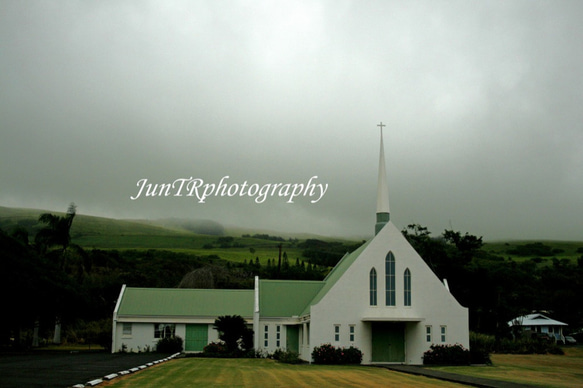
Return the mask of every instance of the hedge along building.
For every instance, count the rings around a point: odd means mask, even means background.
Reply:
[[[375,236],[353,252],[344,256],[323,281],[291,281],[255,279],[255,290],[150,289],[122,287],[113,316],[113,351],[153,347],[159,338],[169,335],[178,335],[185,339],[185,351],[201,351],[205,344],[218,340],[218,334],[213,327],[214,320],[220,315],[241,315],[253,326],[255,349],[268,352],[283,349],[297,351],[302,359],[310,361],[313,348],[326,343],[342,347],[356,346],[363,352],[363,364],[388,363],[423,364],[423,354],[433,344],[460,344],[469,349],[468,310],[460,305],[446,287],[431,270],[390,220],[390,215],[381,122],[381,131]]]

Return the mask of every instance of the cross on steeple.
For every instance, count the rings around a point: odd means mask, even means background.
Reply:
[[[381,123],[376,126],[380,127],[381,131],[381,136],[382,134],[383,127],[387,126],[385,125],[381,122],[379,122]]]

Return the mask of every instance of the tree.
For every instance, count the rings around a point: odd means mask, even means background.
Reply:
[[[45,253],[47,248],[58,245],[62,248],[61,253],[66,250],[70,243],[70,230],[74,218],[76,214],[76,205],[71,203],[64,217],[59,216],[48,213],[41,214],[38,221],[47,224],[35,235],[35,242],[42,252]]]
[[[244,352],[252,349],[253,345],[252,341],[253,335],[252,329],[248,328],[244,318],[238,315],[234,315],[230,316],[221,316],[216,319],[214,323],[214,327],[219,333],[219,339],[222,340],[230,353],[238,353],[240,350]]]
[[[35,235],[35,242],[42,254],[46,254],[47,248],[57,245],[62,247],[58,255],[59,269],[63,270],[65,266],[66,251],[71,241],[70,234],[70,229],[76,213],[76,205],[71,203],[64,217],[54,215],[50,213],[41,214],[39,221],[47,225]],[[60,314],[57,314],[53,342],[56,343],[61,343],[61,319]],[[33,343],[36,343],[36,339],[33,339]]]

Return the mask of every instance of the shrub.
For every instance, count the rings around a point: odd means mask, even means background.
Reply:
[[[340,359],[341,363],[346,364],[360,364],[362,361],[362,353],[358,348],[351,346],[348,348],[337,349],[340,351]]]
[[[285,350],[287,351],[280,351],[277,356],[277,360],[280,362],[284,363],[293,364],[297,364],[301,362],[300,358],[298,353],[290,350]],[[276,358],[275,352],[274,354],[274,359],[276,359],[275,356]]]
[[[362,360],[362,352],[357,348],[352,346],[348,348],[336,348],[330,344],[324,344],[314,348],[312,352],[312,357],[315,364],[360,364]]]
[[[169,337],[160,339],[157,343],[156,350],[159,353],[177,353],[183,351],[183,341],[181,337],[177,336]]]
[[[312,356],[314,363],[319,364],[339,364],[338,355],[335,347],[330,344],[324,344],[314,348],[312,352]]]
[[[226,357],[228,353],[227,349],[224,345],[220,343],[213,342],[206,345],[203,349],[203,355],[209,357]]]
[[[432,344],[429,350],[424,353],[423,358],[424,365],[470,365],[470,351],[466,349],[460,344],[450,345],[438,345]]]
[[[493,336],[471,332],[470,335],[470,362],[473,364],[482,364],[491,365],[490,353],[495,349],[495,340]]]

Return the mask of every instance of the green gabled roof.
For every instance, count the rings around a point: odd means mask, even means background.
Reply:
[[[285,317],[300,316],[302,312],[308,304],[321,289],[324,285],[324,281],[272,280],[260,280],[259,287],[260,299],[260,315],[263,317]]]
[[[162,316],[185,317],[215,317],[223,315],[240,315],[244,317],[252,317],[254,304],[254,290],[197,289],[174,289],[152,288],[134,288],[126,287],[118,311],[118,316]]]
[[[310,313],[310,306],[314,305],[320,302],[320,301],[353,263],[370,243],[372,239],[362,245],[357,249],[351,253],[344,256],[330,272],[323,281],[324,285],[309,303],[305,307],[300,315],[306,315]]]

